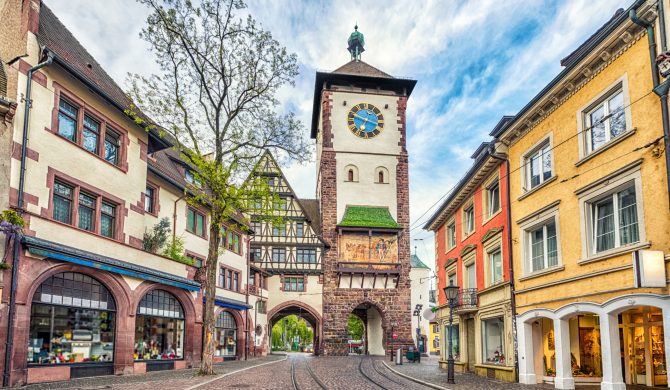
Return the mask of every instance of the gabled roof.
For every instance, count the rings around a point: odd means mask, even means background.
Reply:
[[[386,228],[397,229],[401,226],[395,221],[391,215],[388,207],[347,205],[345,211],[344,215],[341,221],[337,226],[340,227],[352,227],[375,228]]]
[[[299,202],[302,206],[303,210],[307,217],[311,226],[314,231],[316,235],[321,236],[322,234],[321,222],[319,202],[317,199],[299,199]]]
[[[37,37],[39,43],[54,54],[54,61],[69,72],[95,92],[111,103],[114,107],[123,112],[131,107],[133,102],[112,78],[45,4],[40,2],[39,27]],[[161,137],[156,129],[152,129],[150,133],[150,152],[171,146],[168,140]],[[150,122],[143,113],[138,114]]]
[[[392,76],[362,61],[352,60],[333,71],[332,73],[345,74],[365,76],[375,77],[392,78]]]
[[[415,254],[412,254],[410,258],[411,268],[419,268],[430,269],[426,264],[421,261],[419,257]]]

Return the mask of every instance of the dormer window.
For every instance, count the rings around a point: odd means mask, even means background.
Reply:
[[[185,173],[185,180],[189,183],[198,188],[202,186],[201,182],[196,178],[192,170],[187,169]]]

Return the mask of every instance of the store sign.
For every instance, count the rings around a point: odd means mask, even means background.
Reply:
[[[658,55],[656,59],[656,63],[658,68],[659,73],[664,77],[667,77],[670,73],[670,52],[666,52]]]
[[[666,283],[665,256],[663,251],[647,250],[639,250],[632,253],[633,258],[634,280],[634,284],[636,288],[647,287],[666,287]]]

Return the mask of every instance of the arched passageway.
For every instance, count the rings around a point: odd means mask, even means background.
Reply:
[[[282,334],[281,338],[284,345],[288,345],[293,349],[319,354],[319,349],[321,337],[321,317],[315,309],[301,302],[291,301],[274,307],[268,314],[268,319],[270,331],[270,344],[272,345],[273,330],[280,321],[285,321],[284,324],[278,324],[281,328]],[[293,318],[290,325],[288,316],[295,316],[305,322],[311,330],[312,339],[310,340],[305,335],[311,332],[296,329],[296,327],[301,327],[299,319],[295,324]],[[296,335],[301,334],[297,339],[287,340],[288,333]]]

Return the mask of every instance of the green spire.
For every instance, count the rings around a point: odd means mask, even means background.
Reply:
[[[351,34],[348,40],[348,50],[351,54],[351,60],[361,61],[361,53],[365,50],[364,47],[365,44],[364,39],[364,35],[358,31],[358,27],[356,23],[355,27],[355,31],[351,33]]]

